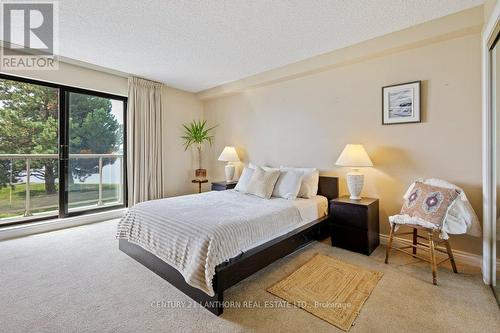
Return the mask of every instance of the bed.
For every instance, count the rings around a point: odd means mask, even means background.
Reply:
[[[118,229],[119,249],[169,282],[197,302],[216,315],[222,314],[224,305],[223,292],[230,287],[278,259],[291,253],[313,240],[328,236],[328,204],[331,199],[338,197],[338,179],[334,177],[319,177],[318,197],[307,199],[291,200],[277,199],[265,200],[231,190],[156,200],[134,206],[120,223]]]

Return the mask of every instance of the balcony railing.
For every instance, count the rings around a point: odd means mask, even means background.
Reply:
[[[73,201],[70,203],[79,207],[79,209],[83,209],[92,207],[105,205],[103,195],[103,175],[104,159],[115,159],[118,163],[119,180],[116,184],[118,197],[114,204],[122,202],[123,186],[123,154],[69,154],[70,161],[74,159],[98,159],[98,193],[97,204],[85,206],[85,202],[95,202],[95,200],[89,200]],[[0,161],[10,161],[11,168],[10,173],[12,179],[12,169],[15,161],[25,161],[24,172],[20,177],[25,179],[25,204],[23,216],[28,217],[32,215],[31,191],[30,190],[32,174],[32,161],[37,160],[51,159],[58,160],[59,154],[0,154]],[[12,204],[12,185],[15,185],[12,180],[8,182],[11,188],[9,194],[9,199]],[[41,206],[37,206],[36,209],[41,210],[52,208],[57,208],[57,206],[52,205],[47,207]],[[0,220],[2,220],[1,215],[0,216]]]

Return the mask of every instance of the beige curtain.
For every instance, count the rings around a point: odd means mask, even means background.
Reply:
[[[162,121],[162,84],[138,78],[129,78],[128,87],[127,130],[127,172],[128,194],[128,205],[132,206],[140,202],[164,197],[163,187],[164,179]]]

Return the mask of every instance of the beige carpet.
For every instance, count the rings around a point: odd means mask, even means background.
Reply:
[[[310,260],[286,278],[277,283],[267,290],[273,294],[348,332],[361,310],[362,306],[377,284],[383,274],[379,272],[368,270],[358,266],[346,263],[333,257],[322,255],[316,255]]]
[[[117,243],[114,239],[116,220],[7,241],[0,242],[0,332],[256,332],[344,332],[339,329],[297,307],[234,307],[226,309],[222,317],[216,317],[204,309],[182,307],[190,300],[185,295],[117,249]],[[339,258],[346,262],[384,273],[383,277],[364,305],[350,332],[500,332],[500,313],[491,289],[483,284],[479,269],[459,265],[460,275],[453,274],[446,265],[438,269],[439,286],[432,286],[428,265],[412,263],[413,259],[393,253],[390,265],[384,265],[384,250],[381,246],[370,257],[335,248],[323,243],[314,243],[277,262],[229,289],[225,294],[225,300],[250,304],[281,304],[281,299],[268,293],[266,289],[289,275],[318,253]]]

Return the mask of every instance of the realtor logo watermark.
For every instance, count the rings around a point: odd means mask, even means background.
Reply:
[[[53,70],[58,69],[58,1],[0,1],[1,15],[1,35],[3,43],[0,56],[0,69],[7,70]]]

